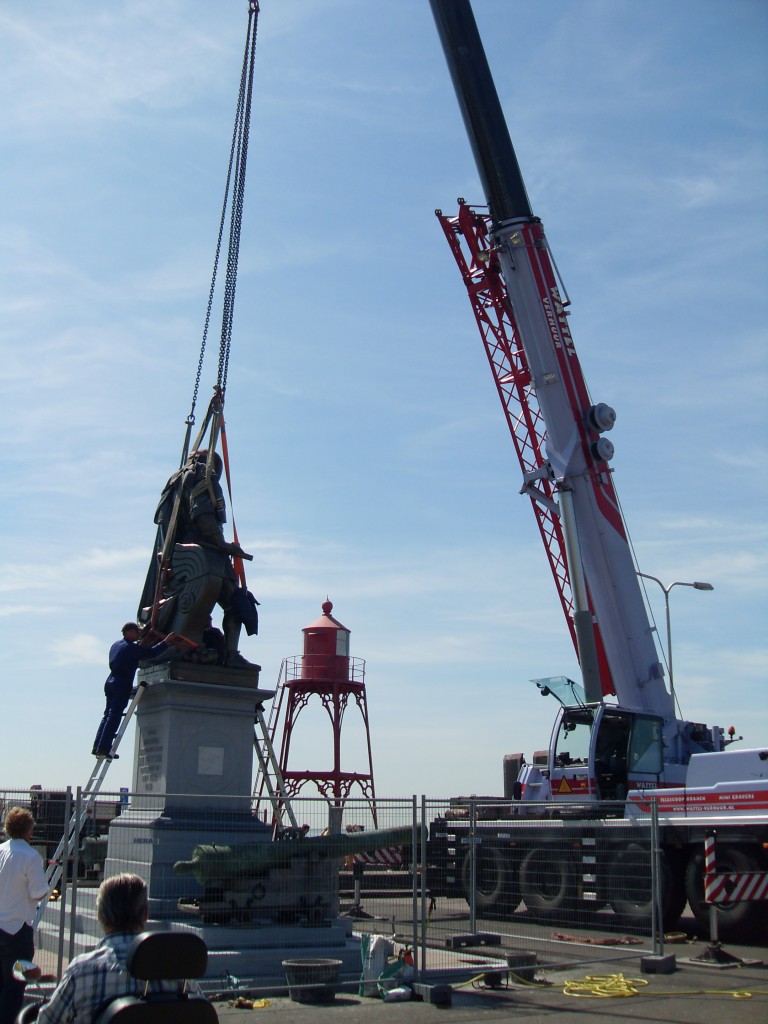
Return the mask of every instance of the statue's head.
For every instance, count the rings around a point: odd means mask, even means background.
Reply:
[[[193,466],[204,465],[208,457],[208,449],[198,449],[189,456],[188,464]],[[223,469],[223,462],[220,455],[214,451],[211,469],[213,475],[217,477],[221,476]]]

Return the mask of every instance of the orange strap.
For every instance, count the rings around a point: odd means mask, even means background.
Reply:
[[[234,510],[232,498],[231,482],[229,458],[226,429],[223,413],[222,411],[220,421],[220,434],[222,449],[222,456],[224,465],[228,491],[234,542],[239,545],[239,540],[234,515]],[[246,579],[243,560],[240,556],[233,556],[233,563],[234,570],[242,588],[247,589]]]

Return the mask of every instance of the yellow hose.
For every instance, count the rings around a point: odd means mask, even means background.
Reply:
[[[582,981],[574,980],[566,981],[563,990],[563,994],[579,998],[624,998],[639,995],[639,986],[647,986],[649,981],[639,978],[625,978],[623,974],[602,975],[586,976]],[[753,997],[753,993],[746,990],[694,990],[686,991],[676,990],[664,992],[654,991],[654,996],[713,995],[721,995],[730,996],[734,999],[748,999]],[[757,994],[761,994],[766,990],[759,990]]]
[[[633,978],[625,978],[623,974],[614,975],[588,975],[582,980],[572,980],[566,981],[563,990],[564,994],[580,998],[588,997],[605,998],[623,998],[638,995],[638,986],[645,986],[649,983],[645,979]]]
[[[625,998],[639,995],[641,987],[648,986],[649,982],[642,978],[628,978],[621,974],[613,975],[589,975],[581,980],[572,979],[564,983],[563,994],[577,998]],[[711,995],[730,996],[734,999],[749,999],[755,995],[768,994],[768,990],[760,989],[753,993],[746,990],[674,990],[663,992],[654,989],[653,996],[680,996]],[[510,971],[506,972],[501,969],[498,973],[507,973],[510,980],[516,983],[538,988],[547,987],[552,983],[537,981],[532,982],[521,978]],[[481,983],[489,971],[485,971],[464,982],[453,985],[454,990]]]

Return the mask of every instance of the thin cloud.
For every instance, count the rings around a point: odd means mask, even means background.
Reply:
[[[51,650],[54,660],[54,664],[58,666],[73,665],[101,665],[106,666],[106,654],[102,640],[91,634],[79,633],[55,642],[51,646]]]

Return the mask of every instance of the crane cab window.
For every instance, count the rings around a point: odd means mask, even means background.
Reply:
[[[561,766],[576,764],[587,765],[589,756],[593,715],[590,709],[581,709],[577,711],[570,711],[563,716],[558,731],[555,748],[555,764]]]
[[[628,767],[630,772],[643,773],[658,775],[663,772],[662,729],[660,719],[636,715],[631,732],[628,756]]]

